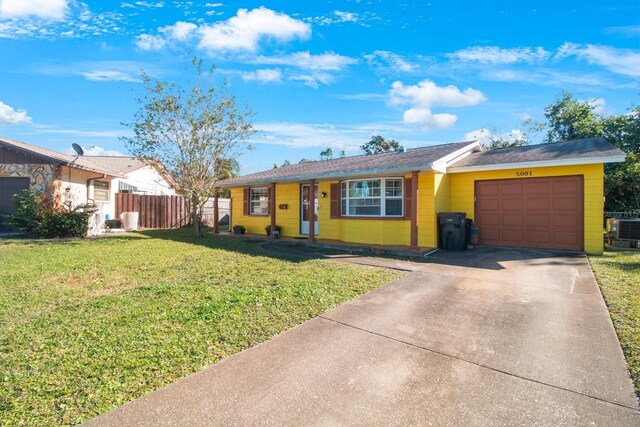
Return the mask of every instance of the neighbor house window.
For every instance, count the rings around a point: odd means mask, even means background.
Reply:
[[[383,178],[381,179],[352,180],[341,182],[341,214],[344,216],[376,216],[399,217],[403,216],[403,178]]]
[[[261,188],[250,188],[250,214],[255,215],[268,215],[268,187],[263,187]]]
[[[94,189],[94,201],[99,202],[109,202],[109,182],[96,180],[93,181]]]

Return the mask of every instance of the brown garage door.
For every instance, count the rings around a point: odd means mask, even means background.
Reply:
[[[480,244],[525,247],[574,250],[581,251],[583,247],[583,176],[567,176],[565,177],[533,178],[476,181],[475,190],[476,201],[475,210],[475,220],[479,226]]]

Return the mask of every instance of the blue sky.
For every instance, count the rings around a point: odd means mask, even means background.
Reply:
[[[219,79],[227,79],[235,95],[255,110],[254,125],[261,130],[252,140],[256,148],[240,159],[243,174],[263,170],[286,159],[316,158],[325,147],[355,155],[373,133],[400,141],[406,148],[485,137],[491,133],[517,137],[526,118],[543,119],[543,110],[563,89],[573,92],[578,99],[592,101],[603,114],[621,114],[637,102],[640,85],[640,1],[418,1],[236,2],[142,1],[0,0],[0,135],[66,152],[74,141],[96,154],[127,153],[118,137],[127,133],[121,122],[130,121],[136,109],[135,98],[141,92],[140,69],[159,79],[182,81],[191,58],[196,55],[217,66]]]

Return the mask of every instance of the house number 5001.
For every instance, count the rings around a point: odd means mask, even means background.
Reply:
[[[531,176],[533,175],[532,171],[517,171],[516,173],[516,177],[526,177]]]

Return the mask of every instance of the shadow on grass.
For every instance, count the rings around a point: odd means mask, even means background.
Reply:
[[[193,237],[191,229],[184,228],[182,229],[158,230],[139,231],[120,236],[105,235],[97,240],[110,239],[119,240],[128,238],[135,239],[148,238],[159,239],[183,243],[195,245],[215,250],[221,250],[237,252],[245,255],[262,256],[296,263],[307,261],[312,257],[307,256],[303,253],[278,253],[265,250],[261,247],[268,241],[260,239],[245,239],[227,235],[217,235],[211,234],[209,229],[203,229],[203,237],[199,238]]]
[[[31,246],[36,245],[50,245],[54,244],[61,245],[80,245],[87,244],[87,242],[95,242],[102,238],[35,238],[27,236],[21,236],[19,237],[13,237],[0,239],[0,246],[19,245]],[[108,235],[120,241],[130,241],[142,239],[146,237],[137,234],[127,233],[128,234],[118,235]]]
[[[372,254],[361,254],[316,246],[298,246],[265,239],[251,239],[229,235],[213,235],[209,229],[203,229],[203,238],[194,238],[190,228],[177,229],[139,231],[123,234],[105,234],[98,238],[82,239],[36,239],[24,238],[0,239],[0,247],[8,244],[41,245],[61,244],[66,245],[79,245],[94,242],[119,242],[136,241],[142,239],[159,239],[195,245],[215,250],[225,250],[253,256],[261,256],[298,263],[314,259],[348,257],[357,258],[368,257]],[[520,261],[532,265],[540,263],[547,265],[573,266],[582,262],[584,254],[576,252],[552,250],[482,246],[478,246],[472,249],[464,251],[450,251],[440,250],[426,257],[399,257],[386,255],[381,258],[413,262],[427,263],[494,270],[502,270],[506,268],[503,263],[511,261]],[[614,268],[626,271],[640,268],[640,263],[620,263],[616,260],[608,261],[601,261]]]
[[[636,252],[628,251],[614,251],[605,253],[604,255],[593,256],[589,257],[603,267],[613,269],[621,272],[630,273],[634,272],[640,274],[640,251]]]
[[[59,238],[47,239],[43,238],[19,237],[0,239],[0,248],[10,246],[49,246],[53,245],[70,246],[113,244],[146,240],[151,239],[159,239],[195,245],[215,250],[231,251],[247,255],[262,256],[293,262],[303,262],[315,257],[307,256],[303,253],[289,252],[285,253],[266,251],[261,246],[267,241],[259,239],[252,240],[222,235],[212,235],[208,229],[204,229],[202,238],[193,237],[191,229],[185,228],[181,229],[149,230],[124,233],[107,233],[98,237],[86,238]]]

